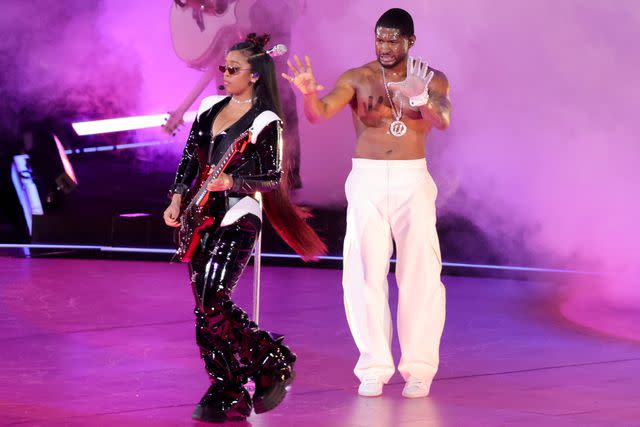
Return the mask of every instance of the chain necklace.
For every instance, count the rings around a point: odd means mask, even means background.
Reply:
[[[392,135],[396,137],[400,137],[406,134],[407,130],[406,124],[401,120],[403,113],[403,98],[400,99],[400,105],[399,110],[396,106],[392,98],[388,88],[388,83],[386,79],[385,68],[381,66],[382,73],[384,86],[386,94],[390,102],[392,109],[393,115],[395,120],[389,125],[389,130]]]
[[[252,102],[256,99],[254,98],[250,98],[246,100],[240,101],[236,99],[234,98],[236,97],[232,97],[231,100],[236,103],[239,104],[247,104]]]

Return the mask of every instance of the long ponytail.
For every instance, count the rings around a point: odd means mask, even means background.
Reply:
[[[263,194],[263,202],[265,211],[270,222],[276,231],[285,242],[299,255],[306,261],[317,260],[318,256],[326,254],[327,250],[326,245],[309,225],[306,220],[312,216],[309,210],[297,206],[290,201],[287,181],[289,181],[285,172],[277,189]]]

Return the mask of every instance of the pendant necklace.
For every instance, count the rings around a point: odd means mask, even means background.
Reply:
[[[396,137],[400,137],[406,134],[407,130],[406,124],[401,120],[403,113],[403,101],[401,97],[400,101],[400,105],[399,109],[397,109],[389,91],[385,73],[385,69],[381,66],[384,85],[385,91],[391,105],[393,114],[395,120],[389,125],[389,130],[392,135]]]

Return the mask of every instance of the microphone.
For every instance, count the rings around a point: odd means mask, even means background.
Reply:
[[[283,44],[277,44],[272,48],[267,51],[267,54],[271,56],[272,57],[276,57],[284,55],[288,51],[287,47]]]
[[[219,85],[217,88],[218,90],[223,91],[225,89],[224,86],[225,85]]]

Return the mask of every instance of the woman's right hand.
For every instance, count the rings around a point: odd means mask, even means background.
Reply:
[[[180,215],[180,200],[175,198],[174,198],[171,203],[166,209],[163,214],[163,218],[166,224],[171,227],[179,227],[180,223],[178,219]]]
[[[288,66],[293,74],[293,76],[282,72],[282,77],[295,85],[300,90],[303,95],[307,95],[315,93],[319,91],[324,90],[324,86],[318,84],[313,74],[310,60],[308,56],[305,56],[306,68],[302,63],[296,54],[294,58],[297,64],[296,68],[289,59],[287,62]]]

